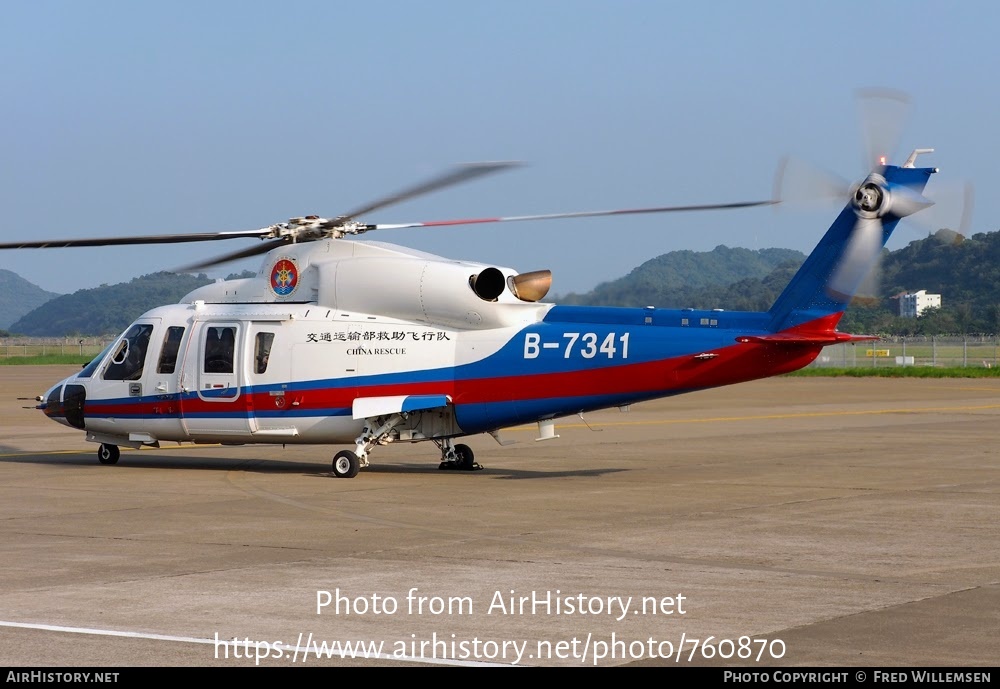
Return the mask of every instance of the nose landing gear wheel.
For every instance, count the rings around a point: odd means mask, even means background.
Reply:
[[[98,459],[101,464],[108,465],[113,465],[117,463],[120,457],[120,451],[118,446],[107,444],[101,444],[97,452]]]
[[[356,453],[347,449],[336,454],[333,460],[332,466],[333,474],[338,478],[354,478],[359,473],[360,467],[360,461]]]

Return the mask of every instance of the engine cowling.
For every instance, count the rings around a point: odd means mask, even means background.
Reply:
[[[534,303],[545,295],[552,278],[548,270],[520,276],[512,269],[465,262],[406,257],[373,257],[358,257],[319,264],[319,304],[346,312],[374,314],[415,321],[434,323],[460,328],[484,328],[518,324],[535,320],[539,309],[549,306]]]

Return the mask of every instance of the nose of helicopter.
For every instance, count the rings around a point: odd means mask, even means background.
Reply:
[[[50,419],[67,426],[84,430],[84,408],[86,397],[86,390],[82,385],[69,384],[64,380],[54,386],[46,392],[37,408],[41,410]]]

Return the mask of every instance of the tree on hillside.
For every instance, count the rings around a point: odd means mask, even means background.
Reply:
[[[11,326],[10,330],[20,334],[38,336],[62,336],[72,332],[87,335],[118,334],[141,314],[155,307],[177,302],[189,292],[213,281],[203,274],[198,276],[160,272],[135,278],[127,283],[82,290],[55,298],[27,314]]]

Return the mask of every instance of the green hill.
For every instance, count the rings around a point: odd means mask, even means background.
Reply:
[[[760,300],[770,294],[760,288],[764,280],[776,270],[786,272],[789,266],[799,266],[806,256],[798,251],[774,248],[755,250],[728,247],[720,245],[710,252],[676,251],[659,256],[644,263],[622,278],[601,284],[591,292],[584,294],[570,294],[555,300],[559,303],[574,304],[627,306],[655,306],[665,308],[735,308],[755,310],[760,308]],[[730,294],[726,289],[738,283],[743,287]],[[719,299],[724,299],[729,306],[720,306]]]
[[[203,274],[197,276],[164,272],[159,272],[135,278],[127,283],[82,290],[55,298],[28,313],[11,325],[9,329],[13,334],[41,336],[90,335],[116,334],[122,331],[136,318],[149,309],[166,304],[176,303],[189,292],[213,281]],[[254,273],[245,273],[228,277],[248,277]]]
[[[968,238],[944,228],[895,252],[884,251],[878,274],[878,292],[873,298],[857,298],[849,307],[838,329],[845,331],[864,333],[923,334],[954,333],[1000,333],[1000,232],[980,233]],[[587,294],[571,294],[555,302],[594,305],[712,308],[759,311],[768,310],[805,258],[802,253],[771,248],[757,252],[719,247],[710,252],[698,253],[687,251],[673,252],[650,260],[621,279],[602,284]],[[922,289],[942,295],[942,308],[916,319],[898,318],[895,294]]]
[[[967,238],[949,230],[940,230],[926,238],[912,242],[902,249],[884,254],[880,271],[880,287],[877,300],[860,300],[848,310],[841,328],[901,334],[974,333],[1000,334],[1000,232],[980,233]],[[942,307],[917,319],[896,318],[896,304],[892,297],[906,291],[921,290],[942,295]]]
[[[953,232],[942,230],[925,239],[913,242],[902,249],[887,255],[882,265],[882,297],[889,297],[904,290],[925,289],[929,292],[943,294],[943,299],[955,303],[968,303],[979,308],[1000,302],[1000,232],[982,233],[966,238]]]
[[[23,316],[59,295],[44,290],[13,272],[8,270],[0,269],[0,329],[6,329]]]

